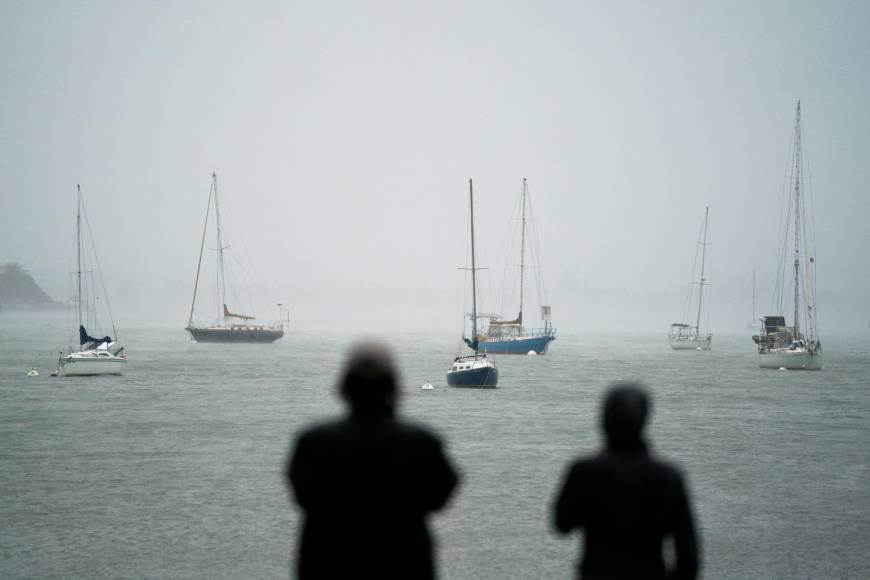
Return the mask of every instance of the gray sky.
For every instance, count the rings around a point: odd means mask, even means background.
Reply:
[[[523,176],[528,178],[535,206],[545,280],[556,326],[563,331],[661,329],[680,316],[704,205],[711,204],[713,330],[742,330],[751,315],[751,272],[758,270],[759,311],[766,310],[775,273],[781,199],[796,101],[801,98],[814,199],[821,336],[841,325],[860,331],[870,320],[870,174],[865,170],[870,153],[870,4],[863,2],[432,2],[4,2],[0,3],[0,261],[20,261],[55,298],[65,298],[72,253],[76,182],[82,185],[118,325],[147,319],[186,320],[211,172],[218,172],[230,242],[246,249],[266,293],[257,311],[270,320],[272,302],[290,302],[295,320],[345,321],[354,327],[456,330],[467,219],[467,178],[475,178],[481,260],[496,274],[504,264],[492,263],[505,242]]]

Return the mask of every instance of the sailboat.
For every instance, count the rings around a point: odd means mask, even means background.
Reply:
[[[762,317],[761,333],[752,337],[757,347],[760,368],[771,368],[801,370],[817,370],[822,368],[822,347],[817,331],[815,312],[815,264],[813,241],[807,234],[812,231],[808,226],[809,215],[805,187],[800,101],[798,101],[794,126],[793,161],[790,192],[785,219],[778,271],[774,308],[779,314]],[[785,320],[783,302],[789,260],[793,267],[792,310],[794,323],[790,327]],[[794,241],[793,252],[787,252],[790,224],[794,226],[793,237]]]
[[[669,343],[674,350],[710,350],[711,346],[712,334],[708,333],[701,333],[701,325],[704,288],[711,285],[705,277],[705,269],[708,232],[709,226],[709,205],[705,210],[702,228],[702,235],[699,241],[701,256],[699,281],[697,283],[698,287],[698,298],[696,319],[694,325],[686,322],[672,323],[669,330]],[[689,299],[687,303],[689,308],[691,307],[691,298],[694,292],[690,292]]]
[[[86,239],[82,237],[83,213],[95,262],[104,296],[106,294],[93,240],[86,214],[80,186],[77,186],[76,243],[77,247],[76,276],[76,296],[75,303],[77,315],[79,346],[70,348],[68,352],[60,355],[56,374],[66,376],[120,375],[127,364],[126,354],[123,347],[114,339],[108,335],[100,338],[90,337],[84,323],[96,322],[95,293],[88,286],[87,279],[83,280],[83,275],[88,273],[85,262],[87,258],[85,249]],[[113,333],[117,339],[117,331],[111,316],[111,310],[108,309]]]
[[[216,173],[212,173],[212,181],[207,206],[200,251],[197,267],[193,295],[188,324],[185,329],[190,333],[192,339],[198,342],[245,343],[270,343],[284,336],[284,320],[272,326],[265,326],[252,323],[257,317],[231,311],[227,305],[227,278],[225,272],[225,251],[229,246],[224,245],[224,237],[219,204],[217,180]],[[216,227],[218,264],[218,290],[221,308],[217,314],[216,322],[206,325],[194,323],[195,310],[209,215],[213,199]]]
[[[495,363],[487,357],[486,353],[481,351],[477,335],[477,290],[475,252],[473,187],[472,180],[469,179],[471,246],[472,311],[471,316],[471,338],[463,338],[466,345],[473,350],[473,354],[457,356],[446,375],[447,385],[457,387],[497,387],[499,373]]]
[[[496,316],[490,317],[488,330],[477,338],[481,349],[488,353],[501,354],[533,354],[542,355],[546,353],[550,343],[555,339],[555,331],[552,326],[551,319],[551,306],[541,305],[542,328],[532,329],[523,326],[523,314],[526,264],[525,259],[526,234],[527,226],[526,210],[528,193],[527,179],[523,178],[522,189],[521,235],[519,277],[519,310],[516,319],[504,320]]]

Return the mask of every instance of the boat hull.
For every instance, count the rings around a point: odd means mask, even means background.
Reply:
[[[525,355],[532,351],[538,355],[545,355],[550,344],[555,338],[552,334],[532,337],[521,337],[513,339],[506,339],[486,341],[482,341],[478,343],[478,348],[483,351],[490,354],[512,354]]]
[[[493,366],[486,366],[471,369],[448,372],[446,378],[448,386],[456,387],[477,388],[493,388],[497,386],[499,373],[497,368]]]
[[[669,340],[671,348],[675,350],[710,350],[711,346],[712,336],[706,336],[706,337],[686,339],[678,339],[670,338]]]
[[[194,328],[190,327],[186,328],[196,342],[211,343],[271,343],[283,337],[284,331],[280,329],[224,328]]]
[[[87,376],[110,375],[121,375],[126,365],[126,359],[118,357],[94,358],[96,357],[80,358],[68,356],[61,358],[59,373],[64,376]]]
[[[780,351],[774,352],[760,353],[758,356],[760,368],[780,369],[784,368],[788,370],[820,370],[822,366],[821,354],[815,354],[804,351]]]

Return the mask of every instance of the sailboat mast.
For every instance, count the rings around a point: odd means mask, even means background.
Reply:
[[[709,206],[707,206],[705,210],[703,239],[702,246],[702,258],[699,285],[699,290],[698,309],[696,323],[696,329],[699,335],[700,333],[700,324],[702,304],[703,292],[705,281],[704,274],[706,250],[707,243],[708,223]]]
[[[526,178],[523,178],[522,205],[521,247],[520,278],[520,303],[518,320],[520,325],[522,326],[522,320],[524,293],[524,265],[525,243],[526,216],[525,209],[526,205],[527,183]]]
[[[800,226],[800,207],[801,151],[800,110],[800,101],[798,101],[796,113],[795,128],[795,158],[794,156],[795,186],[794,190],[795,198],[795,234],[794,257],[794,340],[799,340],[800,336],[799,329],[799,285],[800,281],[799,266]]]
[[[473,187],[472,179],[469,179],[470,209],[471,252],[471,257],[472,265],[471,269],[472,275],[472,292],[473,296],[472,311],[472,342],[475,352],[477,352],[477,316],[476,293],[476,274],[475,251],[474,222]]]
[[[81,260],[82,256],[81,233],[81,211],[82,199],[80,185],[77,183],[77,227],[76,231],[77,239],[77,310],[78,323],[81,328],[83,323],[82,316],[82,269]]]
[[[219,269],[218,273],[219,279],[219,286],[221,303],[225,308],[226,302],[226,290],[224,266],[224,248],[222,237],[222,229],[221,222],[218,199],[218,190],[216,173],[213,173],[213,193],[215,202],[216,224],[216,230],[217,236]],[[222,314],[225,311],[221,310]]]
[[[194,288],[189,320],[188,327],[192,326],[192,320],[194,312],[196,296],[197,296],[198,282],[200,276],[202,260],[206,235],[211,200],[213,193],[214,181],[210,190],[205,217],[201,242],[201,246],[199,255]]]

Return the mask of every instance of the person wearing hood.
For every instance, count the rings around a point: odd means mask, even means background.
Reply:
[[[643,431],[650,408],[649,396],[639,384],[617,383],[606,393],[601,414],[601,425],[606,442],[602,451],[593,456],[579,459],[570,466],[560,488],[553,509],[554,523],[558,533],[567,534],[575,530],[583,532],[583,555],[578,567],[578,577],[584,580],[691,580],[697,578],[699,567],[698,544],[693,516],[683,475],[677,468],[651,455],[643,438]],[[663,553],[664,539],[672,537],[677,559],[672,570],[666,569]]]
[[[304,517],[296,558],[296,572],[299,579],[330,578],[426,579],[435,578],[432,541],[426,519],[429,514],[443,507],[459,481],[437,437],[426,429],[403,421],[394,415],[399,396],[398,379],[390,352],[378,343],[361,343],[351,350],[339,387],[340,394],[350,409],[346,416],[308,428],[298,436],[287,463],[286,478]]]

